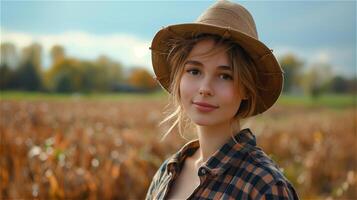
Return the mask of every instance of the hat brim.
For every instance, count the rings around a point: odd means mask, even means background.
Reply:
[[[158,81],[164,89],[170,92],[170,67],[167,61],[167,53],[168,49],[167,42],[170,38],[182,37],[187,38],[204,33],[212,34],[227,37],[241,46],[247,53],[251,57],[257,68],[259,80],[263,88],[258,88],[258,93],[261,99],[257,104],[254,114],[258,114],[263,112],[272,106],[277,100],[281,93],[283,85],[283,72],[277,60],[270,49],[264,44],[258,40],[242,32],[236,31],[229,28],[199,23],[186,23],[182,24],[179,24],[168,26],[157,32],[151,44],[152,54],[152,63],[154,71]]]

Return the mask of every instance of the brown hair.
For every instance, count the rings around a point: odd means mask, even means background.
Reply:
[[[169,90],[171,94],[170,97],[170,102],[169,106],[173,106],[174,110],[169,112],[169,114],[161,121],[160,125],[166,122],[174,120],[168,131],[164,134],[163,139],[170,133],[175,126],[178,126],[179,133],[184,139],[183,129],[189,125],[190,125],[190,119],[185,114],[181,103],[180,88],[179,88],[181,77],[183,73],[183,65],[194,46],[200,41],[208,39],[213,39],[215,42],[215,46],[225,47],[224,49],[227,53],[228,57],[230,60],[233,72],[233,78],[235,86],[243,93],[246,99],[243,99],[238,111],[232,120],[231,125],[232,130],[234,130],[235,126],[239,125],[239,119],[246,118],[252,115],[256,108],[257,98],[259,98],[257,90],[259,83],[257,71],[254,63],[248,54],[237,44],[230,40],[215,35],[207,34],[203,34],[190,38],[174,38],[168,41],[169,49],[167,59],[171,68],[170,81],[171,84]],[[204,55],[207,56],[212,55],[221,50],[221,48],[213,48]]]

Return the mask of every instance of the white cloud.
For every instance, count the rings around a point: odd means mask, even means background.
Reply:
[[[12,42],[19,50],[29,45],[34,42],[38,42],[43,46],[44,60],[43,60],[45,68],[49,67],[50,63],[50,59],[49,52],[53,45],[59,44],[65,48],[67,56],[72,57],[94,60],[101,55],[105,55],[121,63],[126,67],[137,66],[145,67],[151,71],[151,59],[149,47],[151,42],[131,35],[124,34],[102,35],[96,35],[84,32],[76,31],[69,31],[58,34],[31,34],[12,31],[1,29],[1,42]]]
[[[325,51],[318,51],[316,54],[315,58],[316,62],[321,63],[329,63],[330,61],[330,57],[329,52]]]

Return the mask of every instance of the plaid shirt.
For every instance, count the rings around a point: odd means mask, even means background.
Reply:
[[[238,145],[232,138],[210,157],[207,162],[199,168],[198,173],[200,180],[200,184],[194,191],[188,199],[228,199],[251,200],[263,199],[272,200],[278,199],[281,200],[295,200],[299,199],[295,190],[291,184],[284,176],[277,166],[260,148],[256,146],[256,139],[249,129],[242,129],[234,138],[238,141]],[[146,196],[146,200],[157,199],[165,199],[170,191],[174,181],[177,179],[186,157],[191,156],[199,148],[199,144],[198,140],[194,140],[185,145],[175,154],[164,162],[154,176]]]

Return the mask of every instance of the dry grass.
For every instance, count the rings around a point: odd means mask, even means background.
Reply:
[[[0,124],[1,137],[0,158],[0,199],[15,198],[68,199],[143,199],[152,177],[163,160],[178,149],[185,141],[175,136],[171,136],[163,143],[158,142],[160,135],[166,127],[158,128],[157,124],[163,118],[162,113],[166,102],[158,99],[150,99],[145,101],[131,101],[127,100],[111,101],[18,101],[4,100],[0,102],[1,119]],[[357,118],[352,109],[334,110],[325,108],[309,109],[302,107],[286,107],[276,106],[264,115],[245,122],[245,126],[249,126],[257,136],[258,144],[280,164],[286,175],[293,183],[303,199],[357,199],[356,188],[357,182],[356,159],[356,126]]]

